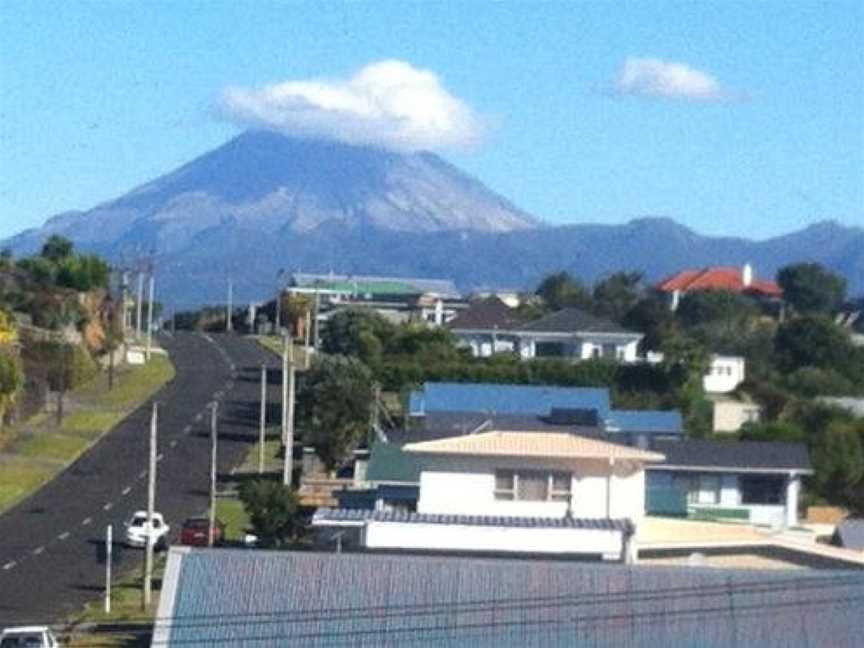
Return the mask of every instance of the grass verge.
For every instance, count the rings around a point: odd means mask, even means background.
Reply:
[[[4,432],[5,455],[0,456],[0,512],[12,506],[54,477],[81,455],[90,445],[118,424],[174,377],[174,368],[167,356],[155,355],[147,365],[120,369],[116,372],[114,390],[108,391],[108,377],[103,373],[68,394],[69,401],[76,404],[77,411],[69,412],[60,427],[56,427],[53,417],[40,414]]]
[[[282,338],[275,336],[255,336],[255,340],[260,346],[281,358],[283,351],[283,345]],[[304,371],[307,364],[306,351],[305,346],[296,344],[294,346],[294,356],[298,371]]]
[[[142,610],[142,577],[139,569],[126,574],[112,583],[111,612],[106,614],[104,610],[104,598],[86,604],[81,615],[74,620],[73,624],[78,627],[92,627],[92,631],[76,632],[70,637],[67,645],[74,648],[111,647],[144,647],[150,645],[150,636],[158,605],[162,580],[166,562],[165,554],[157,555],[154,565],[154,577],[151,604],[147,610]]]

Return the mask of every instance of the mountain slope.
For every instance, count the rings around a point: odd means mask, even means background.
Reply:
[[[753,264],[760,277],[772,277],[779,267],[794,261],[817,261],[846,276],[852,294],[864,294],[864,229],[823,222],[795,233],[760,242],[737,238],[704,237],[667,218],[642,218],[623,225],[572,225],[549,228],[435,155],[427,153],[406,155],[335,143],[290,139],[272,133],[248,132],[172,172],[87,212],[67,212],[50,219],[43,228],[27,231],[1,244],[20,255],[36,251],[47,236],[56,232],[72,238],[80,247],[101,253],[122,265],[153,255],[157,261],[161,298],[182,308],[223,300],[229,275],[234,281],[237,301],[254,300],[273,293],[280,269],[451,278],[464,289],[498,286],[528,288],[549,272],[565,269],[589,282],[616,270],[641,270],[651,281],[689,266]]]
[[[536,220],[432,153],[403,155],[370,148],[329,142],[292,139],[269,132],[247,132],[172,172],[87,212],[69,212],[51,219],[43,229],[30,232],[11,240],[15,250],[31,251],[48,232],[71,235],[82,245],[110,249],[115,255],[153,248],[159,253],[174,252],[189,246],[197,236],[213,228],[236,225],[270,235],[280,232],[306,233],[326,223],[337,223],[346,228],[366,227],[410,231],[471,230],[506,231],[537,226]]]

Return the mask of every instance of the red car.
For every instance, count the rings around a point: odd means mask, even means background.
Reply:
[[[209,519],[206,517],[193,517],[186,520],[182,526],[180,534],[180,544],[190,546],[201,546],[206,547],[208,544],[208,537]],[[224,536],[224,526],[222,522],[217,519],[214,526],[213,531],[214,545],[220,544]]]

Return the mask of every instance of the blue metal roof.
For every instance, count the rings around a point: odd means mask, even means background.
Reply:
[[[609,391],[603,388],[557,387],[551,386],[472,383],[429,382],[420,390],[412,392],[409,401],[409,414],[421,415],[427,412],[484,412],[496,414],[523,414],[548,415],[553,408],[578,409],[596,409],[602,418],[609,410]]]
[[[683,419],[679,411],[625,410],[611,410],[606,418],[607,430],[612,431],[617,429],[623,432],[635,432],[673,434],[683,434]]]
[[[372,554],[171,549],[153,645],[166,646],[280,646],[425,647],[439,645],[481,648],[600,646],[682,646],[715,648],[733,646],[854,646],[864,635],[864,616],[861,612],[864,571],[740,570],[688,567],[630,567],[547,560],[491,559]]]

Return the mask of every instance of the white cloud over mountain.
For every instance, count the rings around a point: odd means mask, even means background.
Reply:
[[[386,60],[367,65],[347,79],[324,79],[284,82],[256,88],[230,87],[223,92],[220,108],[229,119],[247,126],[272,130],[295,136],[322,138],[353,144],[369,144],[399,151],[465,149],[477,144],[483,131],[480,118],[467,104],[447,91],[434,73],[397,60]]]
[[[674,62],[651,58],[641,58],[629,57],[624,62],[614,82],[614,89],[617,94],[624,95],[711,102],[726,101],[732,98],[731,94],[723,88],[717,79],[708,73],[679,62]]]

